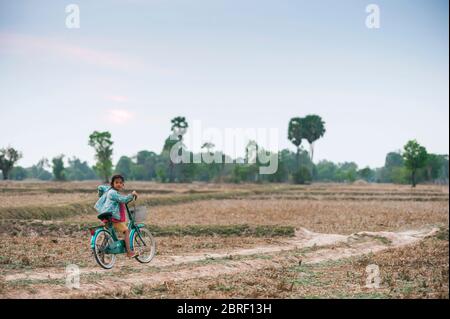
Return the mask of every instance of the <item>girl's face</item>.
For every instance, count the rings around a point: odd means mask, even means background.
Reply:
[[[113,188],[117,190],[122,190],[124,187],[124,181],[119,178],[120,179],[115,179],[113,183]]]

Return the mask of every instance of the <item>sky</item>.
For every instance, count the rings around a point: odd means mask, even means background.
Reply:
[[[18,165],[31,166],[44,157],[49,158],[62,154],[94,163],[94,151],[88,144],[88,136],[94,131],[111,131],[114,142],[114,162],[122,155],[132,156],[141,150],[161,151],[164,139],[170,134],[170,118],[184,115],[190,124],[201,123],[203,129],[213,128],[223,132],[227,129],[273,128],[278,132],[277,143],[262,145],[269,149],[274,147],[296,149],[287,139],[287,129],[290,118],[318,113],[326,123],[327,133],[315,145],[315,161],[326,159],[336,162],[353,161],[360,166],[381,167],[388,152],[400,150],[409,139],[416,139],[432,153],[449,154],[449,2],[445,0],[341,0],[296,1],[236,0],[114,0],[66,1],[0,0],[0,148],[10,145],[24,153]],[[380,9],[380,28],[368,28],[366,6],[373,3]],[[66,8],[71,3],[79,7],[79,28],[68,28]],[[188,146],[198,152],[199,139],[187,139]],[[210,139],[219,146],[221,141]]]

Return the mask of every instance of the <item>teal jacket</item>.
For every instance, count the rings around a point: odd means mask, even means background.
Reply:
[[[108,185],[99,185],[98,188],[98,193],[99,199],[94,206],[98,213],[98,215],[106,213],[112,213],[112,218],[119,220],[120,218],[120,208],[119,203],[127,203],[133,200],[133,195],[129,195],[125,196],[119,194],[119,192]]]

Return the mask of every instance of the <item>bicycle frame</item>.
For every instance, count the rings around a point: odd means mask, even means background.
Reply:
[[[92,235],[91,240],[91,248],[94,249],[95,247],[95,242],[98,235],[102,230],[106,230],[111,236],[113,240],[113,243],[109,244],[105,250],[106,254],[119,254],[126,253],[125,241],[118,238],[116,231],[115,231],[111,220],[104,226],[99,226]],[[129,219],[128,228],[130,231],[129,240],[130,238],[130,246],[131,250],[134,250],[134,245],[133,238],[136,232],[137,235],[144,244],[145,246],[145,241],[141,238],[140,228],[144,227],[145,225],[141,223],[137,224],[136,225],[134,216],[129,209],[128,204],[125,204],[126,209],[128,218]]]

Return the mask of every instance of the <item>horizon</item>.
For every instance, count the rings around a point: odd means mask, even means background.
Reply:
[[[376,170],[385,167],[385,162],[380,166],[361,166],[357,163],[351,160],[344,161],[340,162],[336,162],[325,158],[318,160],[314,160],[314,164],[316,165],[323,161],[333,162],[335,164],[339,166],[340,165],[348,163],[356,163],[359,169],[368,168]],[[149,149],[142,149],[131,155],[127,154],[123,154],[116,156],[117,160],[113,161],[114,168],[121,157],[127,157],[133,160],[136,160],[136,157],[139,152],[144,152],[146,151],[155,153],[155,154],[159,155],[162,153],[157,151]],[[60,155],[64,155],[63,161],[66,168],[69,164],[69,160],[79,159],[82,163],[85,162],[92,168],[95,166],[95,163],[90,163],[95,161],[90,161],[86,159],[79,157],[75,155],[71,156],[67,156],[66,154],[58,154]],[[46,157],[44,156],[37,162],[27,166],[20,165],[21,160],[18,161],[19,164],[15,165],[17,167],[22,167],[26,169],[30,168],[35,165],[41,160],[46,159],[51,162],[52,158]],[[234,157],[226,153],[222,153],[226,156],[232,159],[233,163],[240,163],[239,161],[245,159],[242,156]],[[390,153],[395,153],[402,154],[404,150],[400,149],[396,149],[398,150],[393,150],[385,154],[385,158]],[[279,152],[286,150],[295,153],[296,151],[289,148],[284,148],[279,150]],[[427,152],[430,154],[434,154],[442,156],[449,156],[449,153],[443,154]],[[304,147],[302,144],[302,151],[309,153],[309,149]],[[193,152],[193,154],[199,154],[206,151],[201,151],[199,152]],[[215,152],[221,152],[221,150],[216,149]],[[187,151],[191,151],[188,148]],[[49,171],[48,168],[47,166],[47,171]]]

